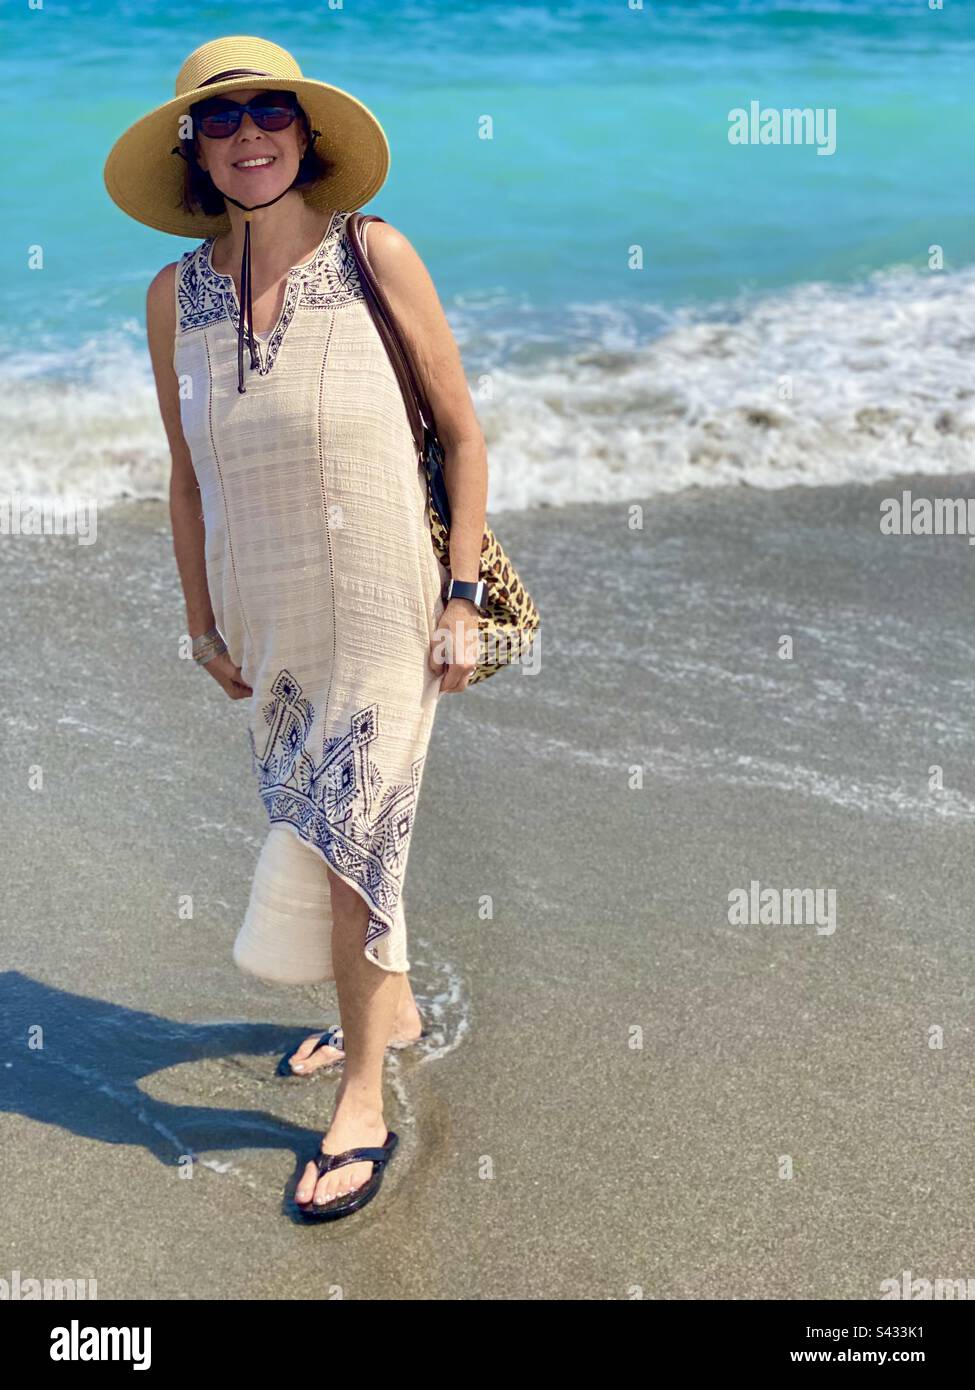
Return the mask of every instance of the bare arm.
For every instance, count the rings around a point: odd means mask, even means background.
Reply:
[[[369,262],[389,299],[397,322],[407,340],[431,406],[445,453],[444,469],[451,511],[450,571],[459,580],[478,580],[487,496],[487,462],[485,441],[470,396],[460,353],[427,268],[409,241],[389,223],[368,223],[367,238]]]
[[[146,303],[147,338],[160,412],[171,452],[169,500],[175,556],[185,599],[188,630],[191,637],[199,636],[215,626],[205,567],[205,532],[198,484],[181,424],[178,381],[173,366],[176,323],[175,294],[176,263],[171,263],[160,271],[149,286]],[[242,698],[251,691],[241,683],[239,670],[225,653],[206,663],[205,669],[217,679],[231,698]]]
[[[481,548],[484,532],[488,481],[486,447],[469,392],[460,353],[431,278],[423,262],[407,238],[386,222],[373,222],[367,226],[367,248],[370,264],[389,301],[398,325],[406,339],[437,424],[437,432],[445,451],[444,472],[451,514],[449,566],[452,577],[475,582],[479,577]],[[442,672],[441,692],[464,691],[475,665],[478,610],[470,600],[456,598],[446,605],[431,646],[430,668]],[[449,659],[442,663],[437,657],[438,643]]]

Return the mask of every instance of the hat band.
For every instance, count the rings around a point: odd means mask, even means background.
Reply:
[[[198,84],[201,87],[220,81],[234,77],[252,75],[250,76],[271,77],[275,75],[265,71],[239,68],[222,71]]]

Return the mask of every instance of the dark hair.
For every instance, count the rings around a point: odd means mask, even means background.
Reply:
[[[201,213],[209,216],[222,215],[226,209],[223,195],[213,182],[211,176],[198,165],[196,154],[196,130],[191,137],[181,140],[173,153],[179,152],[184,160],[184,184],[181,202],[182,209],[192,214]],[[315,151],[315,140],[321,132],[312,130],[308,116],[296,98],[295,93],[286,94],[294,100],[297,108],[297,118],[308,142],[292,186],[298,188],[315,182],[331,173],[335,167],[334,162]],[[210,98],[190,105],[190,116],[195,118],[200,108],[209,104]]]

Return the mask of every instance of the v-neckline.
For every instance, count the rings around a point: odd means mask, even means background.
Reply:
[[[273,364],[278,349],[293,315],[298,295],[295,278],[312,269],[319,261],[331,236],[338,211],[333,209],[325,231],[315,251],[309,260],[292,267],[287,271],[282,305],[276,323],[265,337],[255,336],[260,364],[260,375],[266,375]],[[216,271],[212,264],[211,253],[216,237],[212,235],[204,243],[202,253],[203,264],[208,277],[224,286],[225,302],[234,331],[239,328],[240,308],[238,293],[232,275]]]

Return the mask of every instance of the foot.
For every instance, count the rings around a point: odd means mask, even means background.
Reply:
[[[294,1052],[290,1064],[292,1071],[300,1075],[308,1075],[322,1067],[327,1067],[344,1058],[344,1050],[328,1044],[319,1045],[320,1031],[307,1037]],[[422,1033],[422,1019],[414,1002],[395,1018],[390,1043],[404,1045],[419,1040]]]
[[[337,1154],[359,1147],[383,1147],[388,1132],[381,1110],[360,1103],[352,1099],[339,1098],[331,1124],[320,1145],[322,1153]],[[319,1177],[315,1163],[309,1160],[295,1193],[295,1201],[303,1206],[309,1203],[321,1204],[354,1191],[369,1181],[375,1166],[371,1161],[348,1164]]]

